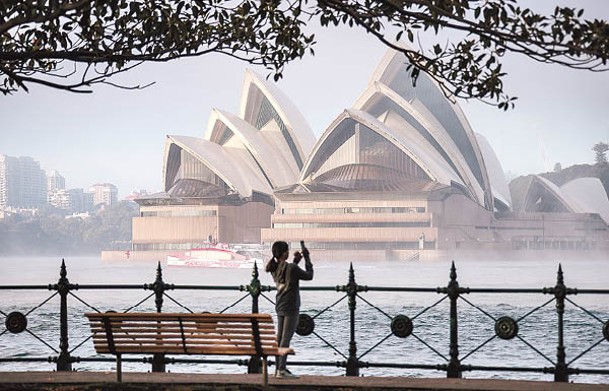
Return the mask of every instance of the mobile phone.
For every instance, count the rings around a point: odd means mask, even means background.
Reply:
[[[300,241],[301,249],[302,250],[304,251],[306,247],[305,246],[304,240],[303,242],[302,240]]]

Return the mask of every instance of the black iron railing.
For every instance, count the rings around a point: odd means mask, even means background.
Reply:
[[[457,271],[453,261],[447,286],[434,288],[420,287],[375,287],[356,284],[354,268],[350,265],[347,284],[329,287],[301,287],[303,297],[313,291],[325,295],[338,294],[339,298],[329,305],[319,309],[303,308],[297,332],[300,336],[314,339],[336,356],[339,360],[292,360],[289,365],[344,368],[346,376],[359,376],[362,368],[413,369],[445,372],[447,377],[460,378],[465,371],[552,373],[556,382],[567,382],[572,374],[609,375],[609,314],[607,310],[589,310],[571,298],[577,295],[593,295],[607,301],[609,289],[576,289],[565,286],[562,268],[559,264],[555,286],[529,289],[477,288],[460,287],[457,278]],[[55,285],[0,285],[0,291],[51,291],[51,295],[28,310],[16,308],[7,301],[0,305],[0,312],[5,318],[5,329],[0,332],[0,341],[10,336],[11,341],[0,346],[13,345],[10,353],[0,352],[0,363],[20,362],[56,364],[56,371],[71,371],[74,363],[114,362],[114,357],[94,354],[87,325],[81,312],[102,311],[76,294],[85,291],[145,291],[148,296],[122,311],[140,310],[154,297],[154,306],[144,310],[161,312],[166,308],[165,299],[182,311],[193,312],[189,307],[170,295],[169,291],[225,291],[240,292],[241,298],[217,312],[230,312],[252,300],[248,311],[259,312],[260,297],[270,306],[274,301],[267,294],[276,288],[260,284],[257,266],[253,267],[252,279],[247,285],[231,286],[187,285],[169,284],[164,281],[159,262],[154,283],[139,285],[72,284],[68,279],[66,264],[62,261],[59,280]],[[247,366],[250,373],[260,372],[260,362],[255,358],[231,360],[171,357],[157,354],[152,357],[123,359],[128,362],[149,363],[153,372],[165,372],[167,364],[197,363]],[[523,366],[526,359],[519,357],[515,364],[498,357],[499,365],[493,365],[473,359],[483,350],[498,341],[500,348],[516,342],[546,364]],[[57,347],[40,333],[42,329],[58,327],[49,321],[41,328],[30,327],[27,320],[31,315],[59,296],[59,339]],[[439,299],[428,305],[417,305],[416,300],[398,308],[407,313],[389,314],[397,311],[394,305],[390,311],[374,304],[369,296],[375,293],[391,294],[439,295]],[[547,297],[541,305],[510,308],[512,312],[527,311],[519,316],[497,314],[508,303],[510,295],[528,295]],[[52,353],[45,355],[18,352],[18,335],[28,334]],[[582,322],[579,318],[569,321],[565,316],[566,304],[585,317],[590,326],[582,338],[579,328]],[[476,293],[501,298],[486,308],[468,298]],[[330,326],[325,332],[316,328],[317,321],[331,313]],[[418,360],[422,355],[407,356],[414,344],[427,353],[425,361]],[[577,335],[577,343],[569,347],[564,328],[568,324],[573,330],[569,336]],[[381,352],[372,360],[365,360],[390,343],[393,354]],[[348,324],[348,335],[337,333],[334,327],[340,324]],[[370,347],[358,355],[358,345],[364,338]],[[527,336],[520,328],[528,322],[534,325]],[[540,326],[549,324],[551,332],[535,332]],[[487,325],[480,330],[473,333],[472,328],[478,325]],[[426,334],[433,322],[436,331]],[[548,309],[552,303],[556,307],[549,316]],[[340,348],[347,337],[347,349]],[[365,304],[364,310],[357,308],[358,303]],[[594,359],[583,361],[595,352]],[[550,354],[547,348],[553,346],[554,353]],[[432,313],[433,320],[423,320]],[[357,318],[361,312],[367,319]],[[408,348],[403,341],[411,341]],[[438,329],[448,333],[442,336]],[[69,346],[76,339],[75,347]],[[448,305],[448,311],[441,306]]]

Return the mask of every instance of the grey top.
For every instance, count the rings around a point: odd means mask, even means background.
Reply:
[[[277,287],[276,304],[275,306],[277,315],[282,316],[287,316],[299,314],[300,303],[299,280],[312,280],[314,275],[313,266],[310,260],[305,260],[305,270],[301,269],[296,263],[283,262],[279,264],[277,269],[272,275]]]

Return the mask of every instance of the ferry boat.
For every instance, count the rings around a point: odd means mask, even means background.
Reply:
[[[263,267],[264,261],[261,254],[256,254],[251,251],[245,251],[222,244],[218,244],[214,246],[192,249],[173,253],[167,256],[167,266],[190,267],[217,268],[252,268],[255,262],[259,268]]]

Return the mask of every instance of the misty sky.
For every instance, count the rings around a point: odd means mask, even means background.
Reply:
[[[151,192],[161,191],[163,150],[166,134],[203,137],[212,107],[238,114],[245,64],[223,55],[208,55],[199,58],[175,61],[167,64],[146,64],[115,80],[124,84],[146,84],[154,80],[156,84],[144,90],[130,91],[99,85],[93,94],[74,94],[33,86],[29,94],[21,93],[11,96],[0,96],[0,154],[34,157],[48,173],[55,169],[65,177],[67,188],[87,188],[94,183],[109,182],[117,185],[121,199],[135,189],[145,189]],[[504,170],[516,174],[538,173],[551,170],[558,161],[564,168],[574,164],[594,162],[593,144],[609,141],[609,72],[593,73],[534,63],[530,60],[509,55],[503,69],[509,73],[506,89],[509,95],[519,97],[516,109],[505,112],[476,101],[459,101],[474,131],[485,135],[498,156]],[[372,37],[358,31],[343,29],[318,31],[315,57],[309,56],[288,66],[278,86],[299,108],[318,137],[345,108],[350,107],[364,90],[386,48]],[[585,9],[587,18],[609,18],[609,2],[592,0],[564,1],[538,0],[535,5],[574,4]],[[267,75],[266,69],[253,67],[258,74]]]

